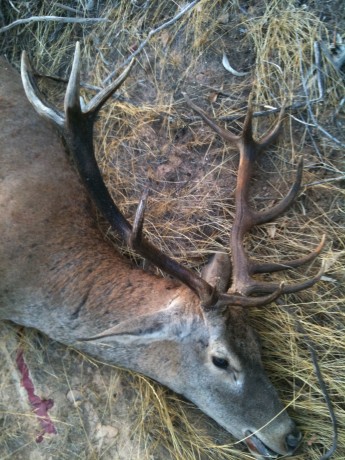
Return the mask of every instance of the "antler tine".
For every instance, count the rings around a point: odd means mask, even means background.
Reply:
[[[260,150],[266,149],[268,146],[275,142],[279,135],[282,121],[285,114],[286,102],[287,101],[284,101],[281,107],[276,123],[269,133],[268,133],[263,137],[262,137],[258,143]]]
[[[249,307],[258,307],[266,305],[272,302],[278,298],[284,291],[284,283],[281,283],[281,285],[275,285],[275,288],[271,294],[264,296],[256,297],[252,297],[240,295],[232,294],[221,294],[216,304],[207,309],[221,309],[230,305],[232,306]]]
[[[65,114],[73,110],[82,111],[85,113],[97,115],[97,113],[112,95],[123,83],[126,79],[135,61],[132,59],[128,66],[124,70],[117,79],[96,94],[83,109],[81,109],[80,102],[80,44],[78,41],[76,44],[73,62],[65,97]]]
[[[321,277],[325,272],[326,264],[322,263],[321,267],[316,275],[310,278],[303,282],[286,285],[283,285],[283,287],[277,283],[262,282],[254,281],[253,279],[246,292],[246,296],[256,293],[269,293],[276,294],[280,288],[280,294],[289,294],[301,291],[306,289],[312,286],[319,281]],[[263,297],[256,297],[253,299],[260,299]]]
[[[75,50],[72,67],[65,95],[64,108],[67,117],[69,112],[74,111],[81,112],[80,97],[80,42],[76,42]]]
[[[251,263],[250,268],[250,273],[252,274],[272,272],[280,271],[290,269],[297,268],[305,264],[313,261],[321,252],[324,246],[326,239],[326,235],[323,235],[321,240],[319,244],[315,249],[305,256],[300,258],[280,263]]]
[[[25,51],[23,51],[21,58],[21,76],[24,89],[27,97],[30,102],[35,108],[38,114],[47,120],[52,122],[56,125],[61,128],[64,122],[63,113],[57,109],[57,108],[46,102],[37,85],[34,77],[34,73],[29,59]]]
[[[135,218],[133,224],[131,238],[130,246],[134,249],[139,246],[142,240],[143,227],[144,223],[144,217],[149,190],[147,186],[142,194],[142,195],[136,211]]]
[[[118,77],[117,79],[107,86],[93,97],[87,105],[85,109],[89,112],[97,113],[105,103],[120,86],[121,86],[128,76],[134,64],[135,60],[136,59],[132,59],[128,65]]]
[[[251,208],[248,201],[249,185],[255,160],[260,152],[273,142],[278,136],[286,105],[282,106],[277,123],[267,135],[259,141],[253,140],[252,129],[252,101],[251,96],[248,103],[248,109],[241,134],[237,136],[220,127],[206,114],[185,96],[188,105],[201,116],[203,120],[223,138],[236,143],[240,152],[240,158],[235,196],[236,210],[231,236],[231,247],[233,271],[232,285],[228,293],[220,296],[217,306],[221,307],[227,303],[245,306],[260,306],[271,302],[282,294],[296,292],[308,288],[317,282],[322,275],[324,268],[320,270],[318,274],[305,282],[285,286],[274,283],[258,282],[251,277],[256,273],[271,272],[298,267],[315,259],[322,249],[325,241],[324,237],[316,249],[306,256],[289,262],[277,264],[257,264],[250,261],[244,249],[243,240],[246,233],[254,226],[268,222],[282,214],[291,205],[298,194],[302,180],[303,164],[302,158],[299,162],[295,181],[287,195],[276,205],[270,209],[262,211],[256,211]],[[249,297],[252,293],[271,292],[270,296]]]
[[[294,201],[298,194],[301,185],[303,173],[303,158],[301,157],[298,163],[295,182],[294,182],[286,196],[277,204],[271,208],[263,211],[255,212],[257,211],[252,211],[252,215],[253,225],[260,225],[271,221],[285,212],[291,205]]]
[[[254,94],[250,93],[248,100],[247,110],[244,121],[243,125],[242,132],[239,137],[241,138],[242,142],[244,142],[248,143],[253,142],[253,131],[252,127],[253,111],[253,105],[252,103],[253,95]]]
[[[216,132],[223,138],[226,140],[232,141],[237,143],[240,139],[240,136],[238,136],[224,129],[219,126],[200,108],[193,103],[186,93],[182,92],[182,93],[187,104],[189,106]]]
[[[32,70],[25,53],[23,53],[22,75],[25,90],[30,101],[36,110],[55,124],[61,132],[72,155],[82,180],[96,206],[114,229],[124,241],[128,245],[163,271],[179,280],[195,292],[200,298],[202,305],[208,306],[215,303],[218,299],[218,294],[209,284],[195,273],[167,256],[145,239],[142,235],[145,205],[148,191],[145,191],[139,204],[133,228],[113,201],[104,182],[95,157],[93,145],[93,128],[96,113],[125,80],[133,64],[133,60],[117,79],[93,98],[85,107],[81,107],[79,98],[80,50],[80,45],[77,43],[70,77],[65,97],[65,114],[59,111],[44,100],[35,82]]]

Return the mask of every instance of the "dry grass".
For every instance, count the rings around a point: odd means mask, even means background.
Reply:
[[[247,96],[253,87],[255,105],[258,109],[303,101],[307,97],[301,82],[301,66],[305,75],[310,74],[307,84],[310,100],[318,97],[317,80],[313,71],[314,42],[323,40],[327,47],[333,41],[335,31],[341,30],[342,2],[310,2],[310,7],[288,0],[253,2],[245,14],[239,10],[240,2],[202,0],[193,10],[169,28],[154,36],[139,57],[135,68],[121,93],[121,99],[109,104],[102,112],[98,127],[97,146],[100,163],[110,190],[126,215],[131,216],[145,184],[149,181],[151,190],[145,228],[151,240],[176,258],[198,269],[209,253],[228,244],[234,210],[233,196],[237,156],[232,147],[223,143],[193,115],[183,102],[181,91],[185,91],[216,118],[244,112]],[[335,459],[345,459],[345,383],[344,198],[343,181],[338,180],[344,171],[343,149],[314,128],[305,108],[287,116],[281,141],[274,152],[263,156],[253,186],[253,196],[257,206],[266,206],[286,193],[299,155],[305,155],[304,188],[298,201],[291,211],[275,223],[258,228],[248,240],[248,248],[255,257],[270,260],[295,257],[316,245],[322,234],[327,234],[327,247],[323,255],[329,266],[326,276],[312,289],[282,299],[294,310],[316,347],[322,371],[338,418],[340,437]],[[12,379],[9,345],[16,335],[12,328],[5,328],[2,339],[8,344],[0,349],[7,358],[7,373],[1,376],[0,414],[3,425],[0,437],[0,458],[139,458],[145,450],[146,458],[199,459],[249,459],[249,454],[190,405],[146,378],[103,366],[31,332],[26,332],[25,343],[33,367],[51,359],[54,378],[47,374],[43,380],[49,394],[53,388],[83,387],[83,401],[95,398],[97,417],[108,426],[116,424],[118,413],[114,412],[110,398],[120,388],[133,404],[130,409],[132,426],[130,436],[140,444],[140,450],[113,453],[114,444],[100,446],[90,435],[79,406],[74,407],[75,414],[56,421],[65,437],[62,443],[36,447],[33,435],[26,446],[21,440],[24,418],[30,417],[29,407],[22,407],[22,413],[10,410],[6,398]],[[75,41],[82,41],[83,81],[99,86],[116,64],[120,64],[145,37],[149,30],[176,14],[176,2],[154,0],[150,2],[134,1],[100,1],[96,10],[87,10],[83,1],[64,2],[90,16],[108,17],[112,22],[88,25],[41,22],[22,26],[2,35],[2,51],[18,66],[20,50],[27,49],[41,73],[65,77],[68,73]],[[303,337],[296,332],[294,322],[281,308],[273,305],[267,310],[252,311],[251,320],[263,339],[265,364],[270,376],[304,434],[302,449],[294,458],[316,460],[332,442],[332,426]],[[322,71],[326,90],[323,102],[312,106],[316,120],[332,135],[344,143],[344,113],[339,104],[344,95],[343,77],[322,54]],[[5,2],[2,10],[6,22],[32,15],[73,15],[59,7],[55,1]],[[227,73],[221,64],[223,50],[236,70],[250,70],[249,76],[240,78]],[[311,267],[286,276],[289,280],[314,273],[318,266],[316,261]],[[258,132],[264,133],[274,121],[274,117],[259,118]],[[45,84],[58,100],[64,90],[64,84]],[[90,388],[90,373],[97,371],[99,380]],[[73,443],[78,434],[79,448]],[[49,358],[46,346],[55,357]],[[227,124],[236,130],[236,122]]]

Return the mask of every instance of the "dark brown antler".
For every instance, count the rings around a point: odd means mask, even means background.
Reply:
[[[286,288],[272,285],[271,289],[264,289],[271,294],[259,298],[255,297],[249,297],[249,293],[258,291],[250,278],[249,274],[260,271],[262,267],[250,265],[245,256],[242,247],[243,257],[240,253],[236,260],[243,260],[235,266],[235,286],[239,285],[240,280],[246,282],[244,274],[247,266],[248,277],[250,284],[250,290],[234,289],[229,294],[220,294],[209,284],[194,272],[183,266],[167,256],[145,239],[142,233],[145,208],[148,192],[144,192],[137,210],[133,226],[126,219],[113,201],[105,185],[95,157],[93,145],[93,127],[97,114],[104,104],[126,79],[133,64],[133,60],[115,81],[101,91],[86,106],[81,106],[79,95],[80,83],[80,47],[77,43],[70,77],[65,97],[64,113],[45,101],[36,84],[31,65],[24,51],[22,57],[22,77],[24,88],[28,98],[38,113],[42,116],[55,124],[64,137],[83,181],[90,195],[97,207],[126,244],[168,274],[176,278],[193,290],[199,297],[204,309],[222,307],[227,305],[250,306],[257,306],[264,305],[274,300],[283,292],[292,292]],[[249,139],[247,143],[253,145],[254,152],[258,145],[265,146],[265,139],[259,144],[254,142],[251,136],[251,118],[247,117],[247,126],[243,135],[239,137],[232,134],[215,125],[204,113],[203,118],[220,134],[225,138],[236,142],[240,145]],[[239,230],[240,237],[254,225],[263,221],[257,221],[251,225],[247,225],[246,230]],[[316,276],[308,285],[304,283],[303,288],[317,281]],[[239,172],[239,176],[244,177],[246,173]],[[234,221],[238,222],[242,217],[237,217]],[[196,111],[201,114],[200,109],[194,107]],[[293,261],[294,267],[299,261]],[[239,198],[237,202],[246,200]],[[236,224],[238,228],[242,228],[240,224]],[[243,196],[248,192],[244,191]]]
[[[31,65],[24,51],[22,57],[22,77],[24,88],[28,98],[38,113],[58,127],[64,138],[73,157],[79,173],[91,197],[98,208],[128,246],[132,248],[138,253],[155,264],[160,269],[178,279],[192,289],[206,306],[213,303],[217,298],[213,288],[197,274],[168,257],[144,238],[142,232],[147,191],[144,193],[137,210],[133,227],[126,219],[113,201],[105,185],[95,157],[93,145],[93,126],[97,114],[104,104],[126,79],[133,64],[133,60],[129,65],[115,81],[101,91],[85,106],[81,107],[79,95],[80,80],[80,46],[77,42],[72,69],[65,97],[64,108],[64,113],[45,101],[36,84]]]
[[[316,258],[323,248],[325,237],[323,237],[317,248],[305,257],[283,263],[260,264],[250,261],[245,252],[243,245],[244,235],[254,226],[266,223],[276,218],[289,208],[298,194],[301,185],[303,164],[302,159],[298,165],[296,179],[286,197],[271,209],[260,211],[255,211],[249,206],[248,197],[249,185],[253,167],[259,152],[270,145],[277,137],[284,112],[284,107],[280,113],[279,118],[275,126],[269,134],[259,141],[254,141],[252,133],[252,115],[251,102],[244,122],[243,130],[240,135],[236,135],[220,127],[211,119],[184,94],[188,105],[213,129],[224,139],[235,143],[240,152],[240,161],[238,173],[236,192],[236,212],[231,235],[231,247],[233,270],[232,285],[229,292],[242,295],[246,298],[254,293],[270,292],[279,294],[296,292],[310,287],[319,280],[323,272],[323,267],[317,275],[304,282],[285,286],[272,283],[261,282],[253,279],[252,275],[256,273],[271,272],[298,267]],[[256,301],[262,305],[263,297],[251,297],[254,306]],[[223,303],[221,297],[219,303]]]

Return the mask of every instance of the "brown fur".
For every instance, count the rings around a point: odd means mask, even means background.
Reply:
[[[293,423],[284,410],[274,389],[265,374],[260,360],[260,347],[255,334],[249,325],[243,309],[230,306],[225,310],[206,313],[200,308],[199,299],[187,288],[169,280],[156,277],[134,268],[105,241],[96,226],[92,208],[78,177],[68,160],[57,134],[46,122],[38,117],[27,101],[16,73],[5,61],[0,60],[0,146],[1,163],[0,178],[0,228],[1,242],[0,265],[0,318],[10,320],[25,326],[35,327],[55,339],[96,356],[100,359],[142,372],[186,396],[238,438],[245,437],[247,432],[256,432],[256,438],[276,452],[283,454],[291,454],[294,446],[287,439],[299,439]],[[227,271],[220,265],[216,269],[216,274],[208,273],[205,278],[216,280]],[[228,369],[221,369],[214,364],[214,356],[228,360]]]

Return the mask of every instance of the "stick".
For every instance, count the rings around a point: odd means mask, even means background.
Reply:
[[[248,108],[247,105],[240,110],[244,112],[243,114],[238,114],[222,116],[218,117],[217,119],[222,121],[229,122],[244,119]],[[278,113],[281,111],[281,107],[273,107],[266,110],[259,111],[253,112],[252,117],[254,118],[259,117],[263,117],[268,116],[272,114]],[[290,112],[290,113],[302,108],[306,108],[306,102],[297,102],[285,107],[285,112]],[[182,118],[188,121],[196,121],[201,120],[201,116],[189,116],[183,115]],[[316,100],[310,101],[311,105],[320,101],[315,99]],[[298,118],[297,121],[301,121]]]
[[[295,322],[295,328],[303,337],[304,341],[308,347],[311,358],[314,368],[315,373],[324,399],[328,409],[330,418],[332,423],[333,433],[333,438],[332,445],[320,458],[320,460],[327,460],[331,458],[337,448],[338,434],[338,425],[337,420],[330,397],[325,382],[323,378],[314,344],[313,343],[294,312],[289,307],[280,305],[280,308],[293,318]]]
[[[302,84],[303,88],[306,98],[306,108],[315,128],[319,130],[323,135],[338,145],[342,146],[340,147],[345,147],[345,144],[343,143],[335,137],[333,136],[321,126],[318,123],[316,119],[312,110],[311,105],[309,98],[309,94],[305,79],[303,75],[302,55],[301,50],[301,46],[299,50],[300,58],[300,71]]]
[[[0,34],[20,25],[35,22],[44,22],[48,21],[48,22],[73,23],[89,23],[106,22],[110,22],[110,20],[105,18],[74,18],[70,17],[48,16],[33,16],[31,17],[17,20],[1,28],[0,29]]]
[[[345,180],[345,175],[343,175],[341,176],[335,177],[321,180],[312,182],[310,183],[304,184],[303,187],[312,187],[317,185],[321,185],[326,183],[342,181],[343,180]]]
[[[55,5],[56,6],[67,11],[77,14],[82,15],[83,13],[83,11],[67,6],[57,2]]]
[[[200,0],[194,0],[182,8],[181,11],[168,21],[162,24],[155,29],[151,29],[147,36],[139,46],[123,63],[120,67],[126,67],[133,58],[139,54],[146,45],[152,36],[164,29],[172,25],[179,19],[188,11],[192,9]],[[118,71],[118,68],[108,75],[102,83],[104,86],[111,79],[113,78]]]

